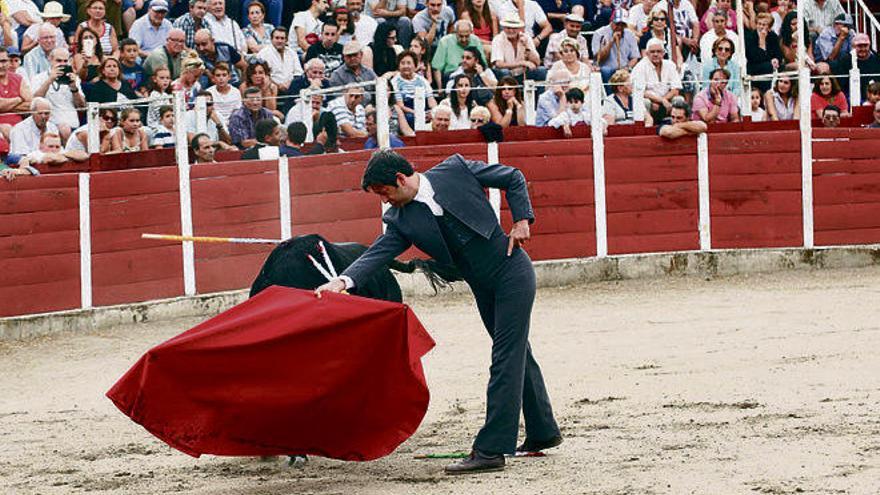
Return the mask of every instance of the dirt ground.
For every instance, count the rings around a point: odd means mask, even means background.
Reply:
[[[419,431],[393,454],[376,462],[350,463],[314,458],[302,469],[288,468],[281,459],[189,457],[168,447],[117,411],[103,394],[146,349],[197,323],[194,319],[136,325],[64,335],[36,341],[0,345],[0,493],[61,494],[91,492],[118,494],[429,494],[705,494],[880,494],[880,268],[797,272],[711,280],[688,278],[603,283],[540,291],[533,318],[532,344],[545,375],[566,443],[545,458],[513,459],[505,472],[452,478],[441,473],[446,460],[414,460],[412,454],[466,449],[481,423],[490,347],[471,300],[462,294],[409,301],[439,345],[424,360],[433,401]]]

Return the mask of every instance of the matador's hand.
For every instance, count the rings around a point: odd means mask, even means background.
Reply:
[[[524,219],[515,223],[510,232],[509,238],[510,236],[507,254],[509,257],[515,247],[522,247],[526,241],[530,239],[529,219]]]

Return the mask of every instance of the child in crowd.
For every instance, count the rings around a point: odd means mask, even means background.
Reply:
[[[548,126],[556,128],[562,127],[566,137],[572,137],[571,127],[579,123],[590,125],[591,119],[590,105],[585,103],[585,97],[583,91],[577,88],[571,88],[565,93],[566,103],[566,108],[555,117],[548,122]]]
[[[242,106],[242,102],[241,93],[234,87],[230,83],[230,67],[225,63],[221,62],[216,64],[212,72],[212,82],[215,84],[206,90],[212,94],[214,107],[224,126],[228,126],[230,116],[236,110]]]
[[[170,148],[175,146],[174,125],[174,116],[173,107],[169,105],[163,105],[158,111],[160,116],[159,123],[151,129],[150,148]]]
[[[149,93],[144,86],[146,82],[146,75],[142,65],[138,63],[138,58],[139,54],[138,43],[133,39],[127,38],[120,41],[120,56],[119,61],[123,81],[129,84],[134,92],[141,97],[145,96]]]
[[[148,140],[147,135],[141,125],[141,112],[136,108],[126,108],[121,112],[120,117],[119,126],[111,131],[111,137],[109,143],[109,149],[102,149],[102,153],[114,153],[138,151],[143,151],[148,149]]]
[[[750,105],[751,109],[750,114],[752,122],[763,122],[767,120],[766,112],[761,105],[763,101],[763,95],[760,88],[754,87],[751,89],[750,100]]]
[[[422,87],[425,92],[427,103],[427,108],[434,108],[437,104],[437,100],[433,97],[431,87],[427,79],[416,72],[418,61],[417,56],[411,51],[404,51],[398,57],[398,74],[393,77],[390,82],[393,88],[395,103],[405,114],[407,123],[414,128],[414,104],[415,92],[417,87]]]
[[[874,106],[880,99],[880,81],[872,81],[867,85],[865,99],[865,105]]]
[[[160,112],[160,107],[172,104],[171,80],[169,68],[161,67],[155,71],[146,87],[150,98],[155,98],[150,104],[147,111],[147,126],[152,128],[157,126],[161,117]]]

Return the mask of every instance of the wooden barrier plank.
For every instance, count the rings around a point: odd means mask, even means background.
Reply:
[[[755,154],[800,153],[800,131],[793,131],[758,132],[723,134],[714,134],[710,132],[708,142],[710,159],[714,160],[714,157],[748,155]],[[709,166],[715,165],[713,161]]]
[[[695,210],[698,206],[699,201],[696,180],[692,181],[662,182],[618,184],[608,184],[606,191],[606,210],[608,214],[615,213],[670,209],[686,209]]]
[[[20,177],[14,181],[0,181],[0,198],[5,194],[25,191],[40,190],[52,191],[64,189],[77,188],[78,184],[78,179],[77,174],[47,174],[37,177]]]
[[[276,200],[246,205],[220,206],[205,208],[193,208],[194,228],[201,232],[207,228],[216,226],[235,225],[273,220],[275,224],[275,232],[279,231],[280,216],[279,211],[279,205]],[[242,237],[232,229],[228,236]]]
[[[184,292],[182,275],[168,278],[133,282],[95,287],[93,298],[93,304],[100,306],[128,303],[181,296]]]
[[[865,229],[880,227],[880,203],[853,203],[849,204],[819,205],[814,206],[815,231],[830,230]]]
[[[179,187],[178,171],[176,167],[155,168],[138,169],[93,173],[90,178],[90,196],[92,200],[112,198],[123,199],[135,196],[174,192],[176,195]]]
[[[711,175],[709,180],[710,186],[710,194],[730,192],[786,191],[800,191],[801,187],[801,172],[795,173],[769,173],[761,175],[754,174],[744,175]]]
[[[206,209],[269,202],[278,203],[278,195],[279,191],[277,173],[254,174],[222,177],[208,177],[192,181],[191,189],[194,220],[197,212]]]
[[[290,167],[290,189],[292,196],[296,196],[334,192],[362,192],[361,185],[362,178],[365,168],[359,164],[347,164],[333,166],[301,168]]]
[[[179,194],[175,191],[122,198],[112,198],[96,199],[91,202],[91,220],[93,232],[108,230],[126,229],[135,226],[147,228],[156,225],[165,225],[176,220],[179,224],[180,217]]]
[[[577,205],[592,204],[593,200],[593,180],[573,179],[566,181],[541,181],[531,182],[528,184],[529,194],[533,207],[542,206],[554,206]],[[506,196],[502,202],[506,205]]]
[[[880,157],[865,159],[832,159],[814,160],[813,165],[813,170],[814,178],[826,175],[844,174],[847,175],[851,174],[855,175],[865,173],[873,173],[880,170]]]
[[[95,289],[112,285],[177,277],[182,277],[182,251],[179,243],[172,245],[160,245],[137,250],[100,253],[93,253],[93,270],[92,278]]]
[[[228,236],[237,237],[247,237],[277,239],[280,237],[278,219],[244,224],[230,224],[222,226],[216,226],[209,228],[199,228],[193,232],[197,235],[224,237]],[[258,244],[205,243],[198,243],[195,250],[196,264],[201,260],[227,256],[235,256],[254,252],[267,253],[273,249],[274,245]]]
[[[381,220],[378,215],[373,218],[364,218],[349,220],[343,220],[331,222],[309,223],[301,223],[294,220],[292,232],[296,236],[311,234],[317,234],[332,242],[357,242],[370,245],[382,231]]]
[[[626,254],[694,250],[699,249],[699,234],[696,230],[692,232],[685,232],[627,235],[608,236],[608,252],[613,255]]]
[[[343,192],[341,193],[328,193],[319,195],[295,196],[291,198],[291,215],[294,223],[315,223],[368,218],[373,217],[379,222],[382,214],[381,201],[376,195],[362,192]]]
[[[180,234],[180,224],[179,219],[165,223],[146,226],[134,226],[130,228],[109,230],[92,230],[92,253],[107,253],[121,251],[134,251],[166,245],[175,245],[180,246],[179,242],[145,239],[141,237],[143,233],[162,234]]]
[[[79,255],[79,233],[78,229],[72,230],[31,234],[23,234],[7,236],[0,236],[0,258],[28,258],[49,255],[71,253]]]
[[[799,215],[802,211],[801,193],[799,189],[795,191],[712,191],[710,195],[710,210],[712,218],[726,216],[771,215],[775,214],[792,215]]]
[[[220,258],[197,260],[196,277],[196,283],[199,293],[206,293],[227,290],[249,288],[259,272],[269,253],[250,253]]]
[[[803,245],[802,222],[801,214],[796,215],[734,216],[713,217],[711,225],[713,248],[722,249],[746,248],[785,247],[795,247]]]
[[[190,168],[190,177],[193,182],[203,179],[242,176],[258,176],[265,173],[277,173],[278,160],[246,160],[242,161],[226,162],[206,164],[196,164]]]
[[[837,159],[847,158],[854,159],[876,159],[880,154],[880,140],[867,139],[863,140],[859,140],[857,145],[848,141],[813,141],[813,155],[814,159],[832,158]]]
[[[533,261],[542,260],[576,258],[595,256],[596,252],[596,239],[594,233],[578,232],[580,233],[560,233],[535,235],[526,243],[526,250]]]
[[[880,130],[872,128],[822,128],[820,127],[813,130],[813,139],[849,139],[853,140],[876,139],[880,139]]]
[[[499,158],[502,163],[506,164],[505,159],[509,157],[524,158],[532,159],[537,158],[551,158],[557,156],[580,156],[591,160],[592,152],[592,139],[571,139],[563,142],[558,141],[536,142],[505,142],[499,143]]]
[[[627,236],[660,234],[665,233],[691,233],[698,234],[698,212],[694,209],[676,209],[672,210],[662,210],[631,212],[613,213],[608,214],[607,224],[609,241],[609,247],[611,238]]]
[[[79,282],[80,258],[78,253],[64,253],[23,258],[0,258],[0,271],[3,275],[2,279],[4,287],[17,287],[27,285],[69,280],[77,280],[77,301],[79,297]],[[31,296],[42,297],[40,294],[26,293]]]
[[[694,148],[693,154],[685,156],[647,156],[636,159],[628,159],[618,158],[606,160],[605,168],[606,184],[644,183],[650,181],[672,181],[697,180],[697,164],[696,149]]]
[[[79,226],[78,208],[67,210],[59,210],[4,214],[2,218],[2,227],[3,235],[13,236],[18,235],[47,233],[72,230],[78,230]]]
[[[880,202],[880,166],[878,172],[844,175],[828,175],[814,178],[813,184],[814,192],[814,204],[823,204],[872,203]],[[877,164],[880,165],[880,159]]]
[[[0,190],[0,214],[21,213],[28,213],[33,212],[78,209],[78,187],[68,187],[45,189],[5,190]]]
[[[0,317],[8,317],[73,309],[80,307],[80,300],[79,279],[54,280],[42,283],[7,285],[0,286]]]
[[[595,209],[591,206],[579,206],[547,207],[535,207],[535,221],[530,230],[533,235],[539,234],[541,235],[559,233],[578,233],[595,232]],[[504,232],[508,232],[513,225],[509,215],[503,215]]]
[[[645,157],[668,156],[696,156],[696,137],[689,136],[674,140],[668,140],[655,136],[640,136],[638,137],[616,138],[606,138],[605,143],[605,154],[606,164],[612,159],[639,159]]]
[[[880,227],[875,228],[854,229],[832,230],[820,230],[815,232],[815,242],[817,246],[849,245],[868,244],[875,244],[880,243]]]
[[[710,160],[710,185],[718,177],[728,176],[753,175],[800,173],[801,163],[800,149],[794,152],[760,153],[754,153],[746,155],[731,153],[726,154],[709,152]],[[712,143],[712,137],[708,141]]]

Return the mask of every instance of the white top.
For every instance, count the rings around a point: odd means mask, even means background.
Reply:
[[[295,28],[299,27],[304,30],[305,35],[312,33],[320,36],[323,23],[319,19],[315,18],[309,10],[305,10],[297,13],[294,15],[288,36],[289,43],[291,47],[297,47],[297,50],[301,52],[298,45],[298,39]]]
[[[45,22],[43,23],[35,23],[28,27],[23,36],[34,42],[37,42],[39,37],[39,29]],[[56,29],[56,48],[69,48],[63,32],[61,29]]]
[[[419,188],[416,195],[412,200],[421,202],[427,205],[435,216],[441,216],[445,213],[443,209],[434,199],[435,194],[432,186],[430,182],[424,174],[419,173]]]
[[[65,151],[78,151],[87,152],[86,148],[82,141],[76,136],[82,132],[85,136],[87,142],[88,138],[88,123],[75,129],[70,135],[65,146]]]
[[[372,42],[378,23],[375,19],[364,14],[361,14],[360,18],[355,24],[355,31],[354,36],[361,44],[363,46]]]
[[[632,83],[634,88],[643,88],[645,92],[651,92],[658,96],[663,96],[672,89],[682,89],[681,79],[674,63],[667,59],[663,59],[661,65],[661,72],[659,78],[656,69],[647,56],[637,63],[633,70],[631,75]]]
[[[13,17],[18,12],[23,11],[27,12],[30,17],[38,23],[41,19],[39,8],[30,0],[7,0],[8,14],[8,19],[10,20],[13,31],[17,29],[20,25]]]
[[[220,93],[216,86],[212,86],[207,89],[213,96],[214,109],[224,126],[228,126],[229,118],[233,112],[242,106],[242,101],[240,92],[234,86],[229,86],[229,91],[225,94]]]
[[[635,27],[636,31],[638,31],[639,35],[648,27],[648,20],[651,15],[651,11],[645,13],[643,4],[639,4],[632,7],[629,11],[627,18],[627,22],[630,27]]]
[[[64,124],[68,126],[72,129],[79,127],[79,118],[73,100],[73,94],[68,85],[62,85],[54,82],[50,84],[45,96],[52,104],[52,115],[49,121],[57,125]],[[34,90],[38,89],[49,79],[49,72],[43,72],[34,76],[31,82],[31,89]],[[79,81],[76,82],[81,95],[82,89]]]
[[[752,122],[762,122],[767,121],[767,117],[766,112],[763,108],[759,107],[757,109],[753,109],[750,115]]]
[[[10,153],[20,155],[26,155],[32,151],[39,149],[41,133],[35,124],[32,116],[15,125],[10,132]],[[46,124],[46,131],[55,133],[59,133],[56,125],[50,121]]]
[[[700,40],[700,52],[701,60],[706,61],[710,61],[713,55],[712,50],[713,45],[718,38],[718,36],[713,29],[703,34]],[[740,49],[737,39],[737,33],[731,30],[726,30],[725,37],[733,43],[734,47],[734,52],[738,53]]]
[[[284,86],[288,86],[294,77],[304,74],[298,55],[290,47],[285,47],[283,58],[272,44],[261,49],[257,56],[269,65],[271,72],[270,77],[274,83]]]
[[[449,130],[453,130],[470,129],[469,110],[465,107],[463,107],[458,115],[453,112],[451,118]],[[450,98],[446,98],[439,104],[452,108],[452,106]]]
[[[567,108],[549,121],[547,125],[551,127],[558,128],[566,124],[570,126],[573,126],[581,122],[589,126],[591,122],[591,111],[588,102],[584,102],[579,113],[574,113],[570,107]]]
[[[211,31],[212,36],[215,41],[224,42],[234,47],[242,53],[245,53],[247,48],[245,37],[238,23],[232,19],[226,14],[221,22],[211,13],[207,13],[203,19],[208,25]]]
[[[536,24],[546,22],[547,18],[546,14],[537,2],[533,0],[525,0],[525,19],[523,19],[525,26],[526,34],[532,37],[530,30],[533,29]],[[515,13],[518,15],[518,9],[512,0],[489,0],[490,11],[498,17],[499,21],[508,13]]]

